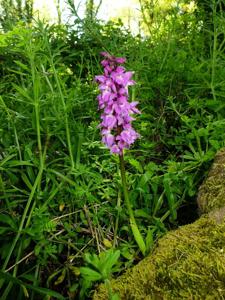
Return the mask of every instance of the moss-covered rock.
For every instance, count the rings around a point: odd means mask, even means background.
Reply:
[[[219,151],[215,158],[214,162],[205,181],[202,185],[199,190],[197,202],[199,207],[200,213],[208,213],[217,208],[220,208],[225,207],[225,149],[221,149],[223,150]]]
[[[199,220],[192,224],[184,226],[174,231],[170,232],[162,238],[160,240],[157,246],[152,254],[137,265],[118,278],[111,281],[112,290],[120,295],[120,299],[191,299],[224,299],[225,295],[225,221],[217,225],[214,220],[207,217],[201,217]],[[108,299],[108,293],[103,284],[94,295],[94,300],[104,300]]]
[[[137,265],[118,278],[111,280],[111,285],[114,292],[119,294],[121,300],[162,299],[168,300],[177,299],[225,299],[225,196],[225,150],[222,150],[217,156],[207,178],[200,189],[198,200],[200,211],[205,214],[198,220],[192,224],[186,225],[168,233],[163,237],[159,241],[151,255],[144,259]],[[108,292],[104,285],[100,285],[99,289],[94,294],[94,300],[108,300]]]

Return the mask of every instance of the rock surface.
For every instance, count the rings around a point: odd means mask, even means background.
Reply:
[[[225,207],[225,149],[221,149],[223,150],[219,151],[215,158],[214,162],[205,181],[201,186],[199,190],[197,201],[199,209],[201,214],[212,212],[212,210],[219,209]]]

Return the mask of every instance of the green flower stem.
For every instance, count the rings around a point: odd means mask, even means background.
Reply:
[[[122,183],[123,190],[124,196],[125,205],[126,205],[129,216],[130,224],[135,240],[137,243],[143,255],[145,255],[146,251],[146,246],[142,236],[139,230],[137,225],[129,198],[129,196],[127,186],[125,170],[125,167],[123,154],[121,155],[120,156],[120,167]]]
[[[119,224],[120,213],[121,205],[121,191],[118,192],[117,207],[117,214],[115,222],[114,234],[113,247],[115,248],[117,240],[117,235]]]

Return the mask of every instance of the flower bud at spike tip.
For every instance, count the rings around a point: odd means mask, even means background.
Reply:
[[[136,84],[132,79],[133,73],[130,71],[126,72],[125,68],[119,65],[126,62],[126,59],[121,57],[115,57],[106,52],[101,52],[101,54],[104,58],[101,63],[104,68],[104,74],[96,76],[95,80],[99,85],[100,95],[97,97],[99,105],[99,109],[103,110],[101,117],[102,121],[99,126],[101,128],[102,140],[105,145],[110,149],[111,153],[122,155],[124,149],[128,149],[140,135],[132,128],[131,122],[135,119],[130,115],[141,113],[136,107],[139,102],[128,102],[128,86]]]

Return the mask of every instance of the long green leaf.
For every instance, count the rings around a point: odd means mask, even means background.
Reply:
[[[45,288],[38,287],[28,284],[6,272],[0,271],[0,278],[4,279],[9,282],[11,282],[15,284],[23,287],[24,286],[28,289],[32,290],[40,294],[48,295],[49,296],[54,297],[57,299],[59,299],[64,300],[65,298],[63,296],[56,292],[52,290]]]

